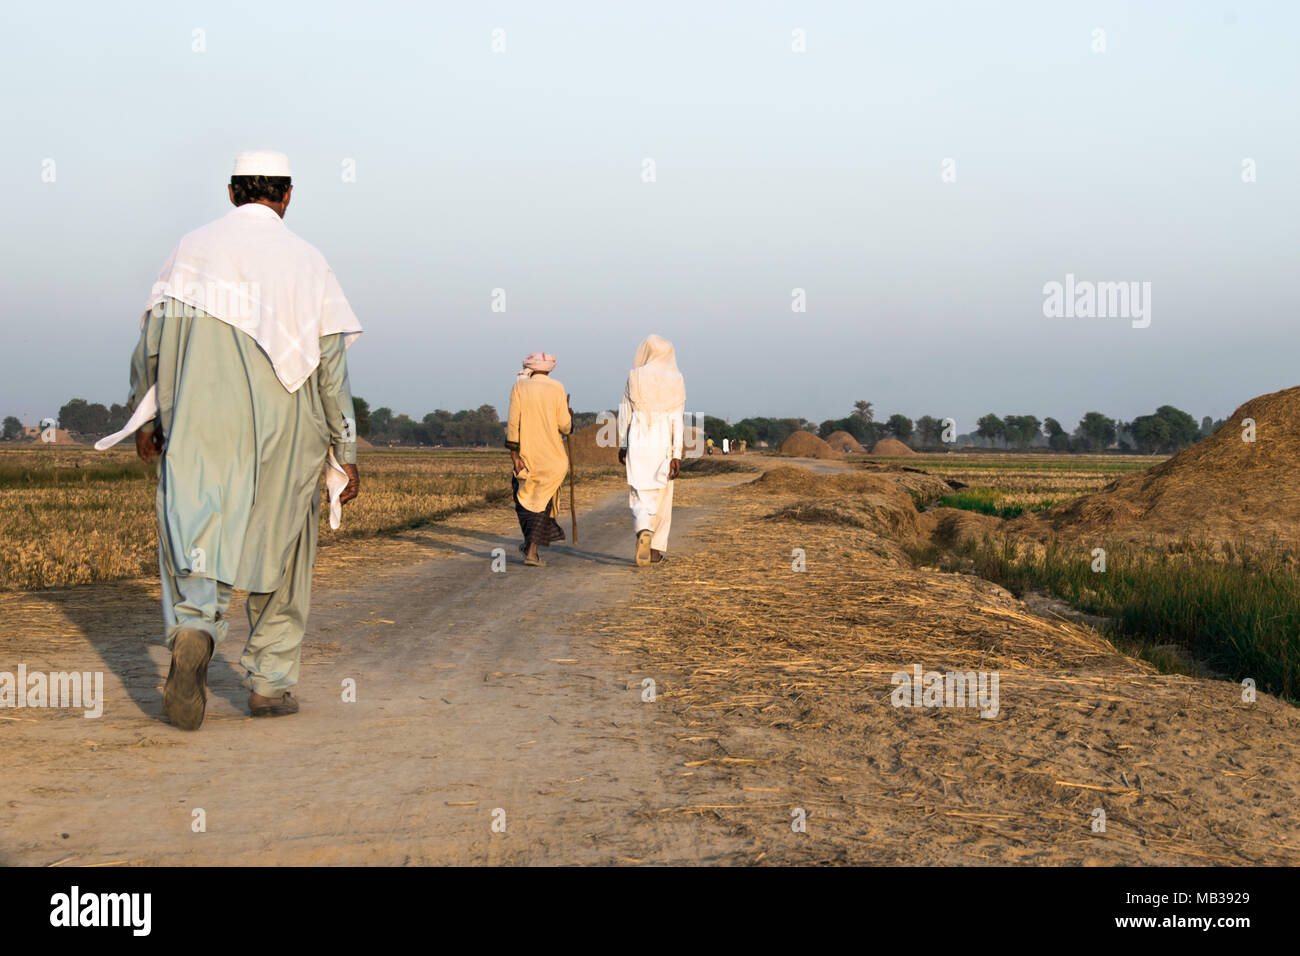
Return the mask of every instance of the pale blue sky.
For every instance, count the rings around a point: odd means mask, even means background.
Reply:
[[[296,173],[289,227],[324,251],[368,332],[349,353],[355,392],[409,414],[494,403],[502,411],[520,358],[534,349],[553,351],[577,409],[613,406],[638,340],[655,331],[676,342],[691,409],[736,418],[752,414],[839,417],[864,397],[882,413],[953,415],[964,432],[982,412],[1051,414],[1070,426],[1091,407],[1127,419],[1168,401],[1196,415],[1224,416],[1249,396],[1297,384],[1294,288],[1300,244],[1300,59],[1293,52],[1300,21],[1296,3],[555,3],[48,3],[7,6],[0,41],[3,114],[0,304],[5,346],[0,412],[35,420],[73,396],[121,402],[141,308],[160,265],[181,234],[222,214],[233,155],[249,147],[287,151]],[[1152,282],[1152,326],[1134,330],[1125,319],[1044,319],[1042,285],[1065,277]],[[790,312],[792,288],[807,289],[808,313]],[[493,288],[506,289],[508,312],[489,311]],[[806,30],[808,53],[791,53],[793,29]],[[940,181],[944,158],[956,159],[957,182]],[[1240,181],[1245,157],[1257,162],[1257,183]],[[645,157],[656,161],[658,182],[640,181]],[[1107,51],[1092,53],[1093,28],[1106,30]],[[355,159],[357,182],[342,183],[343,160]],[[491,52],[493,29],[505,30],[506,52]],[[41,182],[44,159],[56,161],[56,182]],[[205,30],[206,53],[191,51],[194,29]]]

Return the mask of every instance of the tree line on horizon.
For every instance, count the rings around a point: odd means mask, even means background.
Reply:
[[[1031,414],[997,415],[991,412],[977,419],[974,431],[955,435],[955,442],[944,443],[944,419],[924,414],[914,422],[903,414],[893,414],[885,421],[875,421],[872,402],[858,401],[849,417],[824,421],[816,431],[824,439],[837,430],[848,432],[868,449],[882,438],[894,438],[918,450],[936,450],[966,445],[981,447],[1026,450],[1037,447],[1063,452],[1097,453],[1108,449],[1149,454],[1171,454],[1214,433],[1225,421],[1205,416],[1199,424],[1192,415],[1171,405],[1161,405],[1153,414],[1141,415],[1128,422],[1112,418],[1097,411],[1087,411],[1070,432],[1054,417],[1039,418]]]
[[[703,415],[704,432],[715,440],[745,441],[750,447],[779,447],[794,431],[805,430],[824,438],[843,430],[869,450],[879,439],[894,438],[917,450],[942,450],[965,445],[995,449],[1047,448],[1059,452],[1098,452],[1109,449],[1150,454],[1173,453],[1211,434],[1225,422],[1206,416],[1199,423],[1189,414],[1171,405],[1161,405],[1153,414],[1138,416],[1128,423],[1092,410],[1084,414],[1071,432],[1050,416],[986,414],[978,419],[974,431],[955,435],[955,442],[944,443],[944,418],[924,414],[914,421],[899,412],[877,422],[871,402],[858,400],[849,416],[816,424],[804,418],[749,417],[733,423],[711,415]],[[372,410],[365,398],[354,396],[357,433],[377,445],[468,447],[498,447],[504,444],[506,426],[492,404],[451,412],[439,408],[418,420],[385,406]],[[123,428],[129,416],[123,404],[107,406],[75,397],[59,409],[58,427],[76,435],[97,438]],[[3,419],[3,440],[21,438],[24,424],[14,415]],[[574,412],[575,431],[595,423],[601,412]]]

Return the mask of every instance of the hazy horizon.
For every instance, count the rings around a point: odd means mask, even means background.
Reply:
[[[295,192],[286,223],[328,258],[366,331],[348,355],[354,393],[410,416],[493,404],[502,414],[521,357],[549,350],[578,410],[614,407],[638,341],[654,331],[675,341],[691,410],[736,420],[749,416],[843,418],[864,398],[878,414],[953,416],[963,434],[985,413],[1054,416],[1070,429],[1088,409],[1126,421],[1166,404],[1218,420],[1253,396],[1298,384],[1288,364],[1300,343],[1289,293],[1300,243],[1300,134],[1293,120],[1300,70],[1291,48],[1300,13],[1285,3],[894,4],[659,4],[651,8],[497,3],[467,11],[299,2],[277,5],[140,4],[125,12],[82,2],[12,8],[1,40],[8,133],[0,164],[7,217],[0,233],[6,353],[0,412],[34,424],[74,396],[107,404],[124,401],[140,314],[158,269],[181,235],[229,209],[224,190],[236,152],[252,148],[283,149],[294,167]],[[1151,283],[1149,328],[1124,318],[1045,318],[1044,284],[1078,281]],[[793,289],[806,289],[807,312],[791,312]],[[493,289],[505,289],[507,311],[491,311]],[[645,159],[655,161],[656,182],[642,182]],[[793,52],[794,30],[804,30],[806,52]]]

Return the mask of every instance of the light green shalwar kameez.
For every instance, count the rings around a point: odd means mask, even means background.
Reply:
[[[321,362],[313,375],[292,394],[281,384],[267,355],[247,333],[189,306],[171,300],[149,312],[132,359],[130,410],[156,382],[160,424],[167,443],[159,464],[156,506],[164,620],[169,648],[181,629],[201,629],[220,642],[227,633],[226,615],[232,588],[249,591],[247,604],[251,633],[240,662],[249,671],[244,685],[254,693],[276,697],[297,683],[317,541],[322,467],[331,446],[340,465],[356,463],[355,435],[344,423],[355,421],[342,333],[320,338]]]

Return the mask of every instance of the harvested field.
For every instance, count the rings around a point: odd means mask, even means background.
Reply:
[[[1165,456],[1027,454],[952,454],[918,455],[902,467],[919,469],[952,482],[954,492],[965,490],[972,494],[950,500],[952,505],[989,514],[1012,509],[1016,514],[1044,509],[1091,491],[1097,491],[1119,477],[1141,471],[1166,460]],[[896,459],[881,458],[858,466],[867,469],[883,467],[897,468]],[[989,501],[989,508],[979,506],[977,498]]]
[[[620,475],[599,472],[578,482],[583,547],[550,548],[547,568],[486,573],[497,548],[512,556],[518,530],[508,501],[406,531],[356,538],[321,551],[304,668],[304,714],[266,734],[249,727],[237,681],[238,637],[221,648],[208,727],[188,736],[158,723],[158,689],[168,666],[158,635],[156,578],[0,595],[0,611],[21,623],[9,650],[40,669],[108,667],[105,710],[89,757],[83,721],[59,710],[3,724],[17,842],[3,848],[9,862],[258,862],[266,851],[261,823],[235,811],[254,798],[284,821],[282,863],[782,863],[1267,864],[1300,862],[1289,814],[1300,791],[1296,711],[1266,694],[1248,706],[1230,682],[1158,674],[1082,625],[1037,615],[1003,589],[977,577],[914,567],[908,541],[925,541],[931,512],[916,512],[950,486],[945,480],[894,465],[819,474],[779,465],[760,477],[728,469],[699,475],[678,485],[672,561],[653,570],[632,567],[630,521]],[[894,675],[912,669],[1000,674],[995,717],[971,707],[893,707]],[[186,797],[199,789],[224,822],[221,842],[190,839]],[[311,747],[320,758],[285,781],[274,773],[286,746]],[[487,807],[511,807],[511,840],[488,840]],[[356,705],[338,704],[339,678],[354,675],[365,692]],[[240,751],[246,774],[217,771],[233,747]],[[808,833],[791,831],[792,811],[807,814]],[[296,813],[305,786],[313,793],[313,812]],[[1109,821],[1104,835],[1090,831],[1099,806]],[[652,704],[640,696],[647,677],[659,688]]]
[[[817,506],[851,514],[865,511],[853,492],[831,497],[835,482],[780,474],[733,489],[699,551],[675,562],[638,589],[626,614],[591,622],[607,651],[627,658],[630,672],[656,675],[661,699],[677,721],[683,796],[703,788],[715,799],[686,801],[654,812],[716,819],[730,833],[765,842],[764,862],[999,863],[1106,865],[1166,863],[1300,863],[1289,807],[1300,794],[1300,720],[1292,706],[1266,696],[1247,706],[1233,683],[1158,674],[1084,626],[1039,617],[1001,588],[975,577],[912,568],[892,537],[839,520],[806,522],[787,510],[815,494]],[[983,719],[969,709],[893,707],[891,675],[919,665],[928,671],[999,671],[1002,703],[996,719]],[[793,807],[807,811],[811,840],[788,832]],[[1107,814],[1105,835],[1089,829],[1097,807]],[[682,495],[687,504],[707,490],[695,482]],[[794,570],[802,548],[807,570]]]
[[[56,448],[47,446],[0,450],[0,483],[7,505],[0,513],[0,590],[38,588],[112,580],[156,573],[157,551],[154,506],[156,482],[151,470],[126,446],[99,453],[90,448]],[[398,531],[493,502],[508,502],[510,463],[505,450],[446,452],[422,449],[390,449],[360,453],[361,495],[349,505],[340,531],[330,531],[323,508],[320,541],[324,550],[336,542]],[[579,481],[617,473],[616,466],[586,466],[580,469]]]

